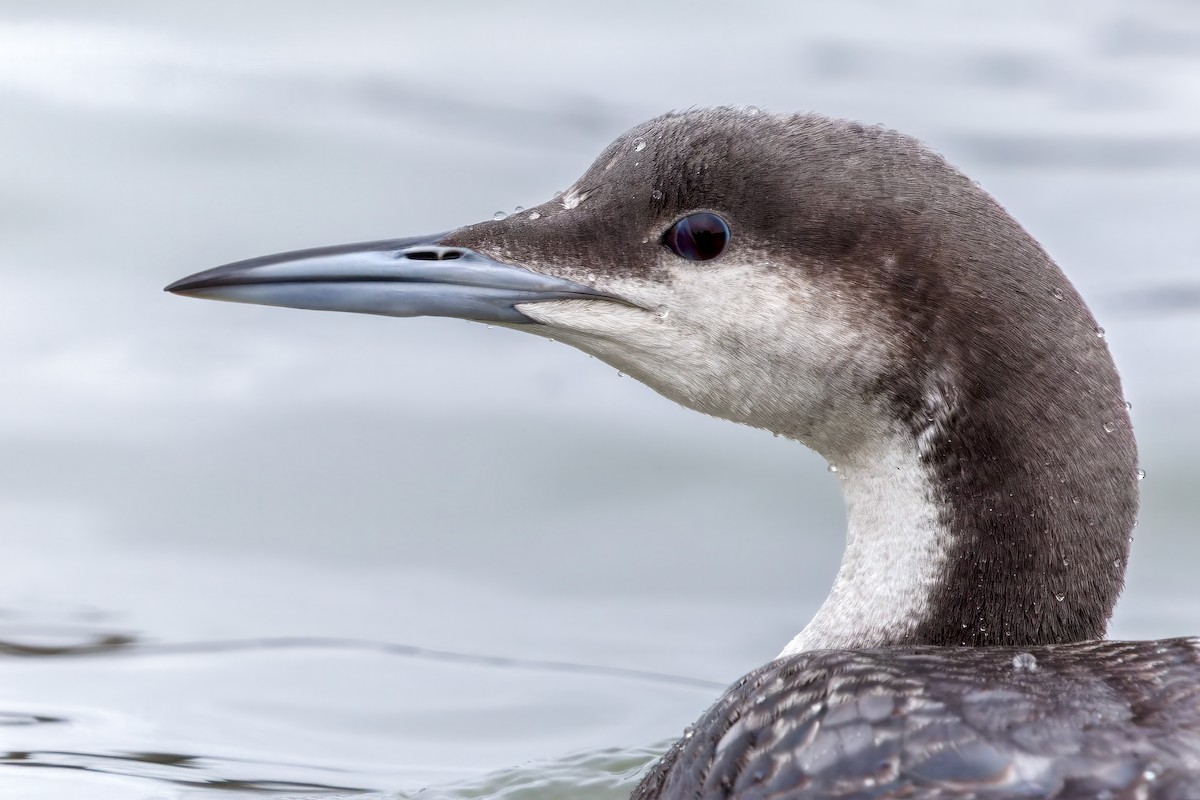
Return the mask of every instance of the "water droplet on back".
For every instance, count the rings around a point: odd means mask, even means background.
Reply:
[[[1111,433],[1115,430],[1115,426],[1112,424],[1107,422],[1103,424],[1103,428],[1106,433]]]
[[[657,201],[663,197],[663,193],[657,189],[651,190],[651,197]]]
[[[1065,592],[1056,592],[1054,595],[1055,599],[1060,602],[1064,601],[1066,594]]]
[[[646,142],[642,139],[637,140],[634,148],[636,152],[642,152],[646,147]]]
[[[529,214],[528,219],[533,220],[539,219],[541,215],[538,211],[534,211]]]
[[[1019,672],[1033,672],[1037,670],[1037,662],[1036,658],[1033,654],[1026,652],[1022,652],[1015,655],[1012,660],[1013,670]]]
[[[1063,291],[1059,288],[1055,288],[1052,292],[1053,298],[1057,301],[1061,301],[1064,296]]]
[[[508,216],[506,212],[500,211],[496,211],[493,215],[493,220],[497,221],[504,220]]]

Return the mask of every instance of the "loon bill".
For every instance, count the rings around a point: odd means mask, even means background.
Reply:
[[[832,589],[816,615],[773,661],[734,685],[643,779],[635,798],[1200,798],[1200,644],[1194,638],[1135,643],[1101,641],[1123,581],[1138,501],[1136,448],[1117,373],[1097,323],[1073,287],[1040,246],[983,190],[916,140],[889,130],[808,114],[784,115],[725,108],[664,115],[619,137],[567,192],[537,207],[442,234],[284,253],[203,271],[167,287],[178,294],[250,303],[400,316],[448,316],[509,326],[570,344],[607,362],[685,407],[771,431],[811,447],[834,464],[847,506],[846,550]]]

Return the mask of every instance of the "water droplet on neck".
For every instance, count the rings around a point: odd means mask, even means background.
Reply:
[[[1057,601],[1061,602],[1065,600],[1066,592],[1057,592],[1053,595]]]
[[[662,191],[658,190],[659,189],[655,189],[651,191],[651,197],[656,200],[662,199],[663,195]]]
[[[1106,433],[1111,433],[1115,431],[1115,426],[1111,423],[1107,422],[1103,424],[1103,428]]]
[[[642,139],[637,140],[634,148],[636,152],[642,152],[646,147],[646,142]]]
[[[1146,476],[1145,470],[1139,468],[1136,473],[1138,481],[1144,480]]]
[[[1037,659],[1033,654],[1026,652],[1022,652],[1015,655],[1012,660],[1012,665],[1015,672],[1033,672],[1037,670]]]
[[[492,217],[494,221],[499,221],[504,220],[508,216],[506,212],[500,211],[496,211]]]
[[[1059,288],[1055,288],[1052,292],[1053,298],[1057,301],[1063,300],[1064,296],[1063,291]]]
[[[837,465],[830,462],[827,466],[827,471],[831,473],[837,473],[838,469]]]

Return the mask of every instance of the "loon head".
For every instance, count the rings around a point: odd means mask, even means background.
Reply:
[[[569,190],[536,207],[439,235],[301,251],[231,264],[191,276],[167,287],[178,294],[251,303],[401,316],[440,315],[507,325],[570,344],[598,357],[684,406],[799,440],[827,458],[843,483],[849,518],[847,552],[830,598],[788,650],[899,643],[1026,644],[1100,637],[1119,592],[1136,508],[1136,452],[1120,385],[1102,333],[1081,298],[1039,245],[982,189],[916,140],[890,130],[808,114],[775,116],[752,109],[714,109],[662,115],[617,138]]]

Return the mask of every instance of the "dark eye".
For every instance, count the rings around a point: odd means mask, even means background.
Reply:
[[[730,229],[724,219],[714,213],[700,212],[689,215],[678,221],[664,234],[664,243],[675,253],[686,260],[697,261],[711,260],[723,252],[730,238]]]

